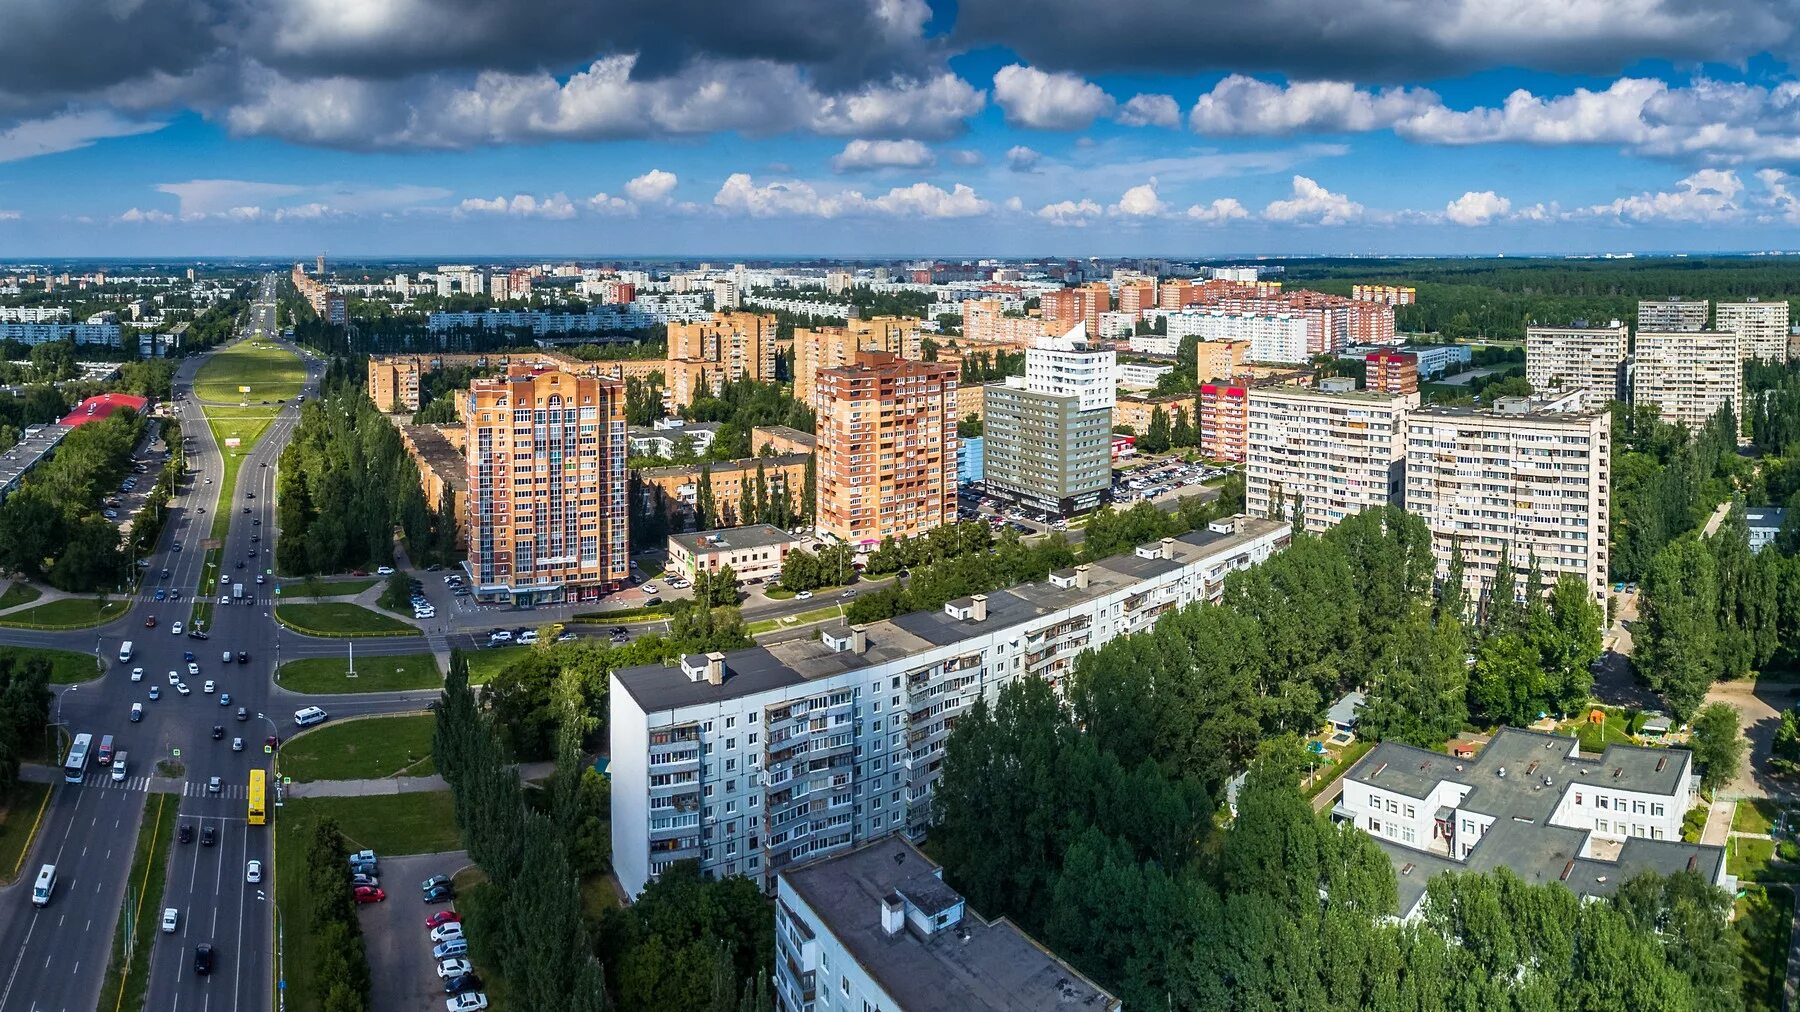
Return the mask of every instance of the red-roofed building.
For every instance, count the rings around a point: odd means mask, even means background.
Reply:
[[[123,394],[111,393],[88,398],[61,420],[61,424],[69,426],[77,426],[109,417],[116,409],[129,408],[140,413],[144,411],[148,403],[145,398]]]
[[[1200,446],[1203,455],[1213,460],[1239,462],[1245,459],[1247,444],[1248,412],[1248,390],[1246,386],[1227,383],[1205,383],[1200,388],[1199,420]]]

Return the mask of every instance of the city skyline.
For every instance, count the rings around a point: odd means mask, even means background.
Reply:
[[[950,5],[898,0],[833,6],[829,19],[799,0],[772,0],[639,16],[424,0],[345,10],[326,0],[263,9],[204,0],[161,0],[127,9],[82,1],[12,18],[0,49],[0,244],[15,256],[253,256],[325,247],[352,256],[518,255],[555,251],[654,256],[726,255],[733,248],[770,256],[1033,255],[1443,254],[1752,251],[1782,247],[1799,215],[1791,24],[1765,4],[1718,5],[1701,13],[1650,0],[1626,15],[1600,4],[1414,11],[1370,2],[1353,11],[1306,2],[1199,17],[1165,0],[1027,13],[989,0]]]

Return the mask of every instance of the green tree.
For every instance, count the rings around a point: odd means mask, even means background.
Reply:
[[[1168,415],[1160,406],[1153,409],[1145,434],[1138,439],[1137,448],[1141,451],[1152,454],[1159,454],[1167,451],[1171,444],[1170,420]]]
[[[1693,719],[1690,745],[1696,765],[1702,770],[1703,786],[1709,791],[1714,791],[1735,778],[1749,744],[1740,732],[1739,715],[1736,709],[1724,702],[1715,702],[1702,707]]]

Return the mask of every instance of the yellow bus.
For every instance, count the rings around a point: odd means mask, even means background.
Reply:
[[[248,788],[248,824],[253,826],[266,824],[265,792],[266,776],[265,770],[253,769],[250,773]]]

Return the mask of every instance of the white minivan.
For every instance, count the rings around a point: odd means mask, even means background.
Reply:
[[[326,711],[316,706],[309,706],[295,711],[294,718],[297,725],[303,727],[324,722],[327,718]]]
[[[44,907],[48,905],[56,882],[56,866],[52,864],[44,864],[40,870],[35,881],[32,896],[32,901],[35,906]]]

